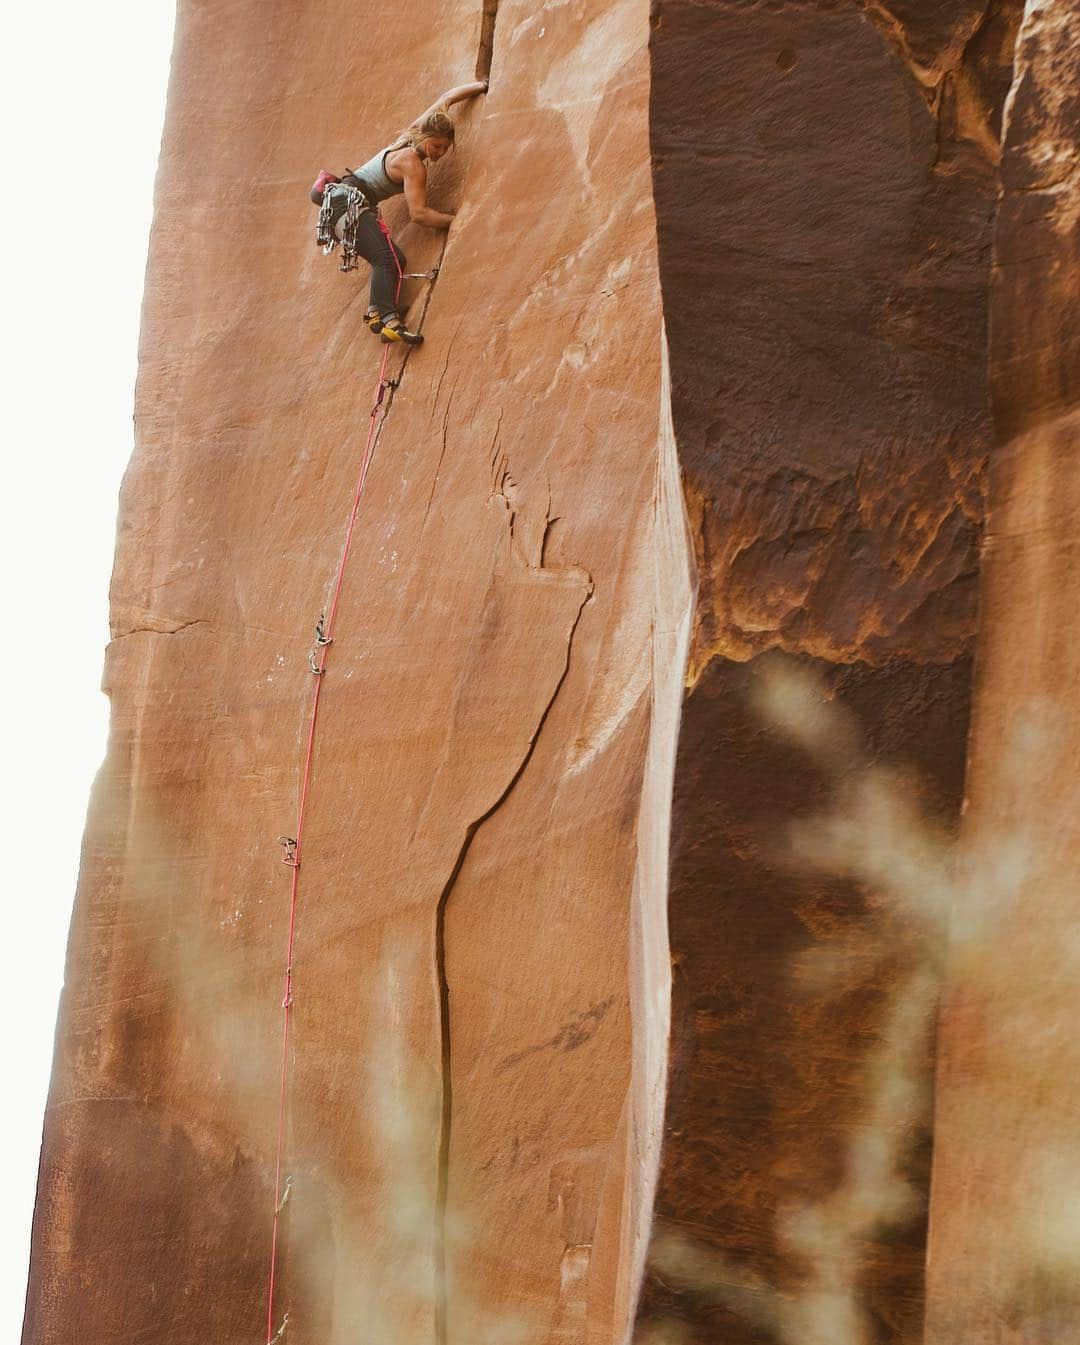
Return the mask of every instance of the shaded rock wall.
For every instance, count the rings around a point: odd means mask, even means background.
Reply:
[[[995,250],[990,365],[997,439],[990,479],[977,697],[971,748],[964,844],[966,887],[954,917],[948,992],[944,1003],[929,1271],[928,1342],[1056,1344],[1080,1340],[1080,1298],[1076,1265],[1080,1156],[1076,915],[1080,803],[1080,727],[1076,696],[1080,673],[1074,630],[1078,597],[1080,376],[1080,11],[1075,4],[1027,4],[1007,118]]]
[[[35,1344],[256,1339],[265,1326],[288,877],[275,836],[292,830],[311,685],[306,655],[338,561],[381,350],[361,325],[367,287],[316,254],[306,189],[315,169],[359,162],[438,93],[494,59],[494,92],[459,116],[460,149],[435,177],[434,201],[460,209],[434,290],[414,294],[428,344],[395,373],[347,573],[322,703],[302,869],[287,1107],[286,1171],[292,1176],[274,1326],[289,1312],[289,1342],[462,1340],[523,1328],[531,1339],[610,1339],[624,1332],[655,1160],[667,1033],[667,958],[635,945],[663,920],[671,762],[688,631],[689,556],[665,402],[647,135],[648,20],[641,0],[536,7],[510,1],[410,7],[326,0],[272,7],[191,0],[180,8],[144,316],[135,457],[124,484],[106,682],[114,706],[110,747],[91,807],[46,1130],[25,1339]],[[400,208],[388,213],[417,269],[440,258],[440,237],[402,224]]]
[[[904,955],[871,955],[883,921],[879,886],[791,862],[789,831],[837,804],[854,775],[797,748],[756,706],[768,670],[810,675],[855,721],[863,770],[880,762],[904,769],[928,816],[955,830],[963,787],[984,469],[991,436],[985,372],[988,280],[999,116],[1008,81],[1014,13],[1000,6],[690,3],[662,0],[653,7],[652,137],[661,275],[671,351],[673,414],[702,583],[675,782],[670,919],[674,982],[672,1072],[657,1212],[662,1233],[686,1239],[689,1267],[663,1265],[648,1285],[643,1327],[686,1325],[695,1341],[914,1340],[920,1323],[929,1161],[928,1108],[918,1108],[898,1175],[919,1193],[907,1210],[851,1216],[843,1275],[792,1231],[801,1210],[835,1213],[849,1191],[872,1110],[873,1063],[908,973]],[[837,963],[828,992],[799,990],[797,969],[817,953]],[[784,1324],[772,1292],[809,1305]],[[814,1294],[834,1307],[810,1330]],[[930,1023],[918,1045],[923,1074],[929,1070]]]

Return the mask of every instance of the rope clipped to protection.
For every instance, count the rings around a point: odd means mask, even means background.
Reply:
[[[281,1003],[283,1017],[276,1147],[273,1218],[267,1296],[267,1345],[275,1345],[283,1339],[290,1318],[287,1312],[275,1335],[274,1317],[279,1237],[282,1216],[292,1188],[292,1177],[284,1174],[286,1112],[291,1015],[293,1006],[293,975],[303,834],[313,767],[317,724],[325,673],[349,557],[380,422],[378,413],[388,390],[397,387],[397,381],[386,378],[391,347],[387,346],[383,353],[368,429],[331,600],[315,627],[315,642],[309,656],[309,667],[315,673],[294,835],[277,838],[284,850],[283,861],[291,870],[283,993]],[[399,300],[403,273],[396,249],[390,247],[399,273],[395,301]],[[320,213],[320,232],[326,207],[326,201]],[[337,242],[331,226],[330,236]],[[361,193],[352,193],[363,200]]]

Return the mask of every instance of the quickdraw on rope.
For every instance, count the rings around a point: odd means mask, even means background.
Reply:
[[[355,528],[375,444],[381,407],[388,389],[398,385],[386,378],[391,346],[384,350],[353,500],[344,535],[344,542],[330,604],[315,626],[315,643],[308,660],[314,681],[294,836],[282,836],[277,839],[284,849],[283,862],[291,868],[290,897],[283,994],[281,1002],[283,1017],[282,1042],[275,1168],[274,1206],[267,1301],[267,1345],[274,1345],[283,1338],[290,1318],[287,1312],[276,1334],[273,1326],[280,1223],[292,1188],[292,1177],[283,1180],[290,1023],[293,1000],[293,971],[303,830],[311,780],[317,722],[328,652],[333,642],[333,633]],[[394,302],[399,300],[404,277],[397,252],[384,221],[378,222],[386,237],[399,274]],[[320,229],[326,208],[325,203],[320,216]]]

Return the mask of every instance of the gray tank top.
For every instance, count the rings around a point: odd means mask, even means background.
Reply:
[[[365,194],[372,203],[376,205],[390,197],[404,192],[404,184],[391,180],[386,171],[385,164],[386,155],[392,151],[392,146],[381,150],[361,167],[352,170],[355,176],[361,180]]]

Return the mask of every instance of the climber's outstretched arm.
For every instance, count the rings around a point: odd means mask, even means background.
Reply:
[[[488,88],[488,81],[482,80],[455,87],[441,95],[417,120],[417,125],[421,122],[430,114],[442,108],[451,106],[486,92]]]
[[[427,204],[427,167],[415,150],[409,149],[402,152],[396,164],[402,169],[405,196],[411,221],[434,228],[446,228],[452,223],[454,215],[436,210]]]

